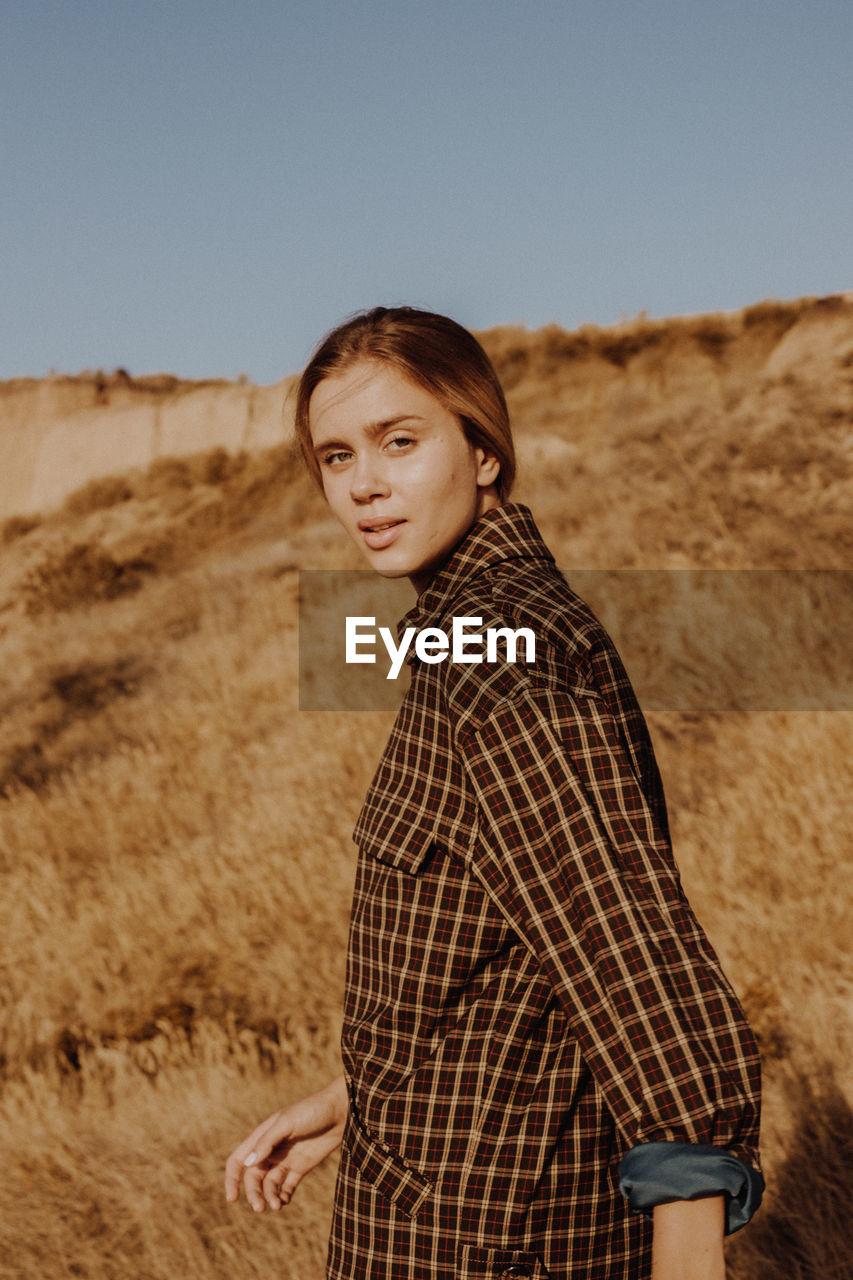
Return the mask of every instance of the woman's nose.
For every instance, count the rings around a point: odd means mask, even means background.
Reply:
[[[350,488],[352,497],[359,501],[368,501],[374,497],[387,495],[390,487],[380,460],[369,452],[364,452],[358,456],[351,471],[351,481]]]

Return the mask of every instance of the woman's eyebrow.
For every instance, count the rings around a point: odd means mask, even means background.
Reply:
[[[363,429],[369,437],[374,438],[387,429],[405,422],[419,422],[424,420],[420,415],[407,413],[363,425]],[[316,455],[332,447],[348,447],[347,442],[339,439],[328,438],[314,445],[312,452]]]

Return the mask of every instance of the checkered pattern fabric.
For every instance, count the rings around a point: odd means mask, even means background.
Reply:
[[[342,1048],[351,1104],[340,1164],[328,1261],[328,1280],[445,1280],[506,1275],[594,1280],[637,1280],[650,1274],[650,1224],[628,1208],[618,1189],[618,1163],[627,1150],[647,1142],[710,1143],[758,1166],[759,1072],[757,1048],[741,1008],[683,894],[671,850],[664,794],[648,731],[618,654],[600,622],[560,575],[527,507],[508,503],[481,516],[444,563],[400,626],[451,628],[451,617],[481,618],[486,627],[532,627],[536,637],[536,663],[426,664],[412,656],[412,680],[353,832],[359,852],[348,957]]]

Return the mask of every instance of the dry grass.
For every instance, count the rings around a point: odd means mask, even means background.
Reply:
[[[853,1116],[849,1102],[836,1083],[831,1065],[812,1062],[807,1072],[787,1070],[782,1077],[781,1091],[790,1119],[788,1137],[773,1149],[774,1197],[763,1212],[754,1220],[750,1230],[737,1239],[732,1273],[735,1280],[776,1280],[783,1275],[787,1280],[847,1280],[850,1274],[849,1197],[845,1194],[853,1151]]]
[[[259,1217],[222,1200],[223,1157],[262,1116],[334,1074],[353,857],[349,833],[392,719],[389,713],[298,712],[296,700],[296,568],[356,565],[286,449],[247,457],[214,452],[89,486],[53,515],[9,534],[0,579],[0,907],[0,1119],[0,1280],[32,1276],[110,1278],[322,1276],[335,1161],[308,1179],[285,1214]],[[738,1280],[842,1280],[848,1231],[842,1191],[851,1137],[849,897],[845,883],[853,713],[835,711],[650,713],[685,886],[757,1028],[765,1066],[767,1199],[754,1224],[730,1243],[731,1274]],[[843,522],[832,506],[838,451],[818,465],[812,528],[791,529],[740,505],[714,477],[713,460],[726,445],[704,420],[674,422],[672,401],[644,399],[597,436],[546,426],[548,389],[580,377],[554,335],[537,402],[529,369],[513,390],[540,415],[519,434],[530,442],[524,492],[561,566],[697,565],[840,564]],[[767,515],[803,500],[769,417],[762,428],[781,460],[756,466]],[[752,309],[736,339],[764,345],[791,320],[783,305]],[[651,324],[647,342],[629,356],[613,334],[595,356],[619,375],[662,349]],[[731,344],[716,319],[691,334],[717,364],[730,358]],[[114,590],[115,568],[138,562],[133,589]],[[812,401],[813,427],[828,406]]]
[[[853,555],[849,502],[853,408],[853,299],[832,298],[791,303],[763,303],[739,313],[659,321],[642,319],[606,330],[587,326],[570,335],[553,326],[532,334],[513,329],[495,329],[481,336],[506,385],[520,450],[518,497],[529,500],[564,549],[563,564],[580,567],[840,568],[848,566]]]
[[[289,1221],[255,1226],[220,1202],[222,1158],[251,1122],[336,1070],[336,1043],[351,876],[352,799],[368,782],[389,718],[367,715],[337,726],[336,752],[330,759],[327,716],[298,715],[294,701],[295,587],[293,571],[275,567],[222,574],[200,569],[184,578],[151,584],[136,598],[81,607],[71,617],[41,617],[5,648],[12,665],[24,644],[33,663],[27,696],[8,676],[5,683],[6,795],[0,807],[2,982],[3,1145],[14,1174],[3,1190],[1,1275],[165,1276],[234,1274],[261,1275],[284,1248],[300,1276],[321,1268],[332,1171],[306,1192]],[[26,761],[8,748],[17,740],[31,747]],[[40,772],[31,766],[35,742],[41,744]]]

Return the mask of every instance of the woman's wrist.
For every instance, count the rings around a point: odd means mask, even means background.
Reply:
[[[341,1072],[322,1092],[326,1097],[333,1116],[333,1122],[342,1129],[346,1122],[349,1109],[349,1099],[345,1075]]]

